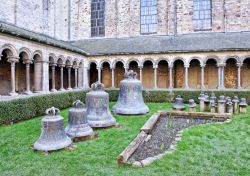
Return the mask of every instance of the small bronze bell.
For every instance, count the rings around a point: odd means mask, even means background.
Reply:
[[[239,105],[239,109],[240,113],[246,113],[247,111],[247,105],[246,98],[241,98],[240,101]]]
[[[212,92],[210,96],[210,104],[213,100],[215,103],[217,98],[214,92]]]
[[[192,99],[190,99],[189,102],[189,112],[196,112],[196,104],[194,100]]]
[[[205,96],[204,92],[201,92],[198,98],[199,100],[200,107],[200,111],[203,112],[205,111]]]
[[[225,96],[222,95],[222,97],[221,95],[218,101],[218,113],[225,113],[226,111],[226,101]]]
[[[233,111],[233,104],[230,99],[228,99],[226,105],[226,111],[227,113],[231,113],[232,115]]]
[[[218,106],[217,105],[215,101],[213,101],[215,100],[211,101],[210,105],[211,107],[210,112],[212,113],[216,113],[217,111]]]
[[[238,114],[239,112],[239,100],[238,96],[235,95],[233,98],[232,103],[233,101],[233,110],[234,114]]]
[[[175,99],[175,104],[173,105],[173,109],[178,111],[182,111],[186,108],[185,107],[183,103],[183,99],[179,94]]]
[[[72,107],[69,111],[68,118],[68,125],[65,130],[67,135],[72,138],[72,139],[85,137],[94,135],[94,133],[91,127],[88,125],[87,120],[86,114],[86,110],[83,103],[79,100],[78,100],[73,103],[73,109]]]
[[[112,111],[113,112],[118,114],[133,115],[141,114],[145,114],[149,112],[149,108],[148,107],[144,102],[142,94],[142,83],[135,77],[137,77],[137,73],[132,70],[130,70],[125,73],[125,79],[120,82],[120,86],[119,95],[117,103],[113,106]]]
[[[45,151],[49,151],[58,150],[67,147],[72,144],[72,140],[66,135],[64,128],[64,119],[58,114],[60,113],[59,109],[53,107],[46,110],[46,114],[47,114],[42,120],[42,129],[41,134],[38,140],[35,142],[34,147],[35,150]]]
[[[109,107],[109,94],[104,91],[104,86],[102,83],[96,82],[91,85],[92,90],[86,94],[87,115],[87,120],[88,124],[92,127],[98,128],[99,127],[107,127],[116,125],[116,121],[110,112]]]

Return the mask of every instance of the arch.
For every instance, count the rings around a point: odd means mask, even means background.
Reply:
[[[197,89],[201,87],[201,65],[202,65],[200,60],[196,59],[191,59],[193,60],[189,61],[188,78],[188,84],[190,88]]]
[[[244,58],[242,67],[241,68],[241,87],[245,89],[250,89],[250,76],[249,78],[250,72],[250,55],[248,58]]]
[[[104,87],[110,88],[108,87],[112,87],[112,71],[110,67],[110,63],[108,62],[103,62],[101,66],[102,67],[101,72],[102,72],[101,77],[102,82],[101,80],[101,82],[106,86]]]
[[[74,60],[72,64],[74,68],[75,67],[78,67],[78,63],[77,60]]]
[[[204,63],[201,58],[194,56],[195,57],[191,57],[188,62],[187,64],[190,66],[190,63],[195,60],[198,60],[201,67],[202,65],[203,67]]]
[[[34,60],[38,58],[39,55],[39,60],[36,61],[43,61],[43,55],[42,51],[38,50],[37,50],[33,52],[32,57]]]
[[[152,62],[153,66],[155,65],[155,61],[151,58],[147,58],[143,59],[143,61],[141,63],[141,65],[145,65],[143,64],[148,61]]]
[[[120,59],[117,59],[112,62],[112,67],[115,68],[117,63],[120,62],[124,65],[122,66],[125,66],[125,64],[124,60]]]
[[[1,55],[3,51],[6,50],[7,56],[8,57],[13,56],[14,57],[18,57],[18,53],[16,48],[11,44],[5,44],[1,47],[0,52]]]
[[[237,88],[237,79],[238,81],[237,66],[238,60],[235,58],[227,58],[225,62],[226,66],[225,64],[224,73],[224,84],[226,88]]]
[[[90,62],[89,75],[90,87],[94,82],[98,81],[98,71],[96,62]]]
[[[100,67],[103,68],[103,64],[108,63],[109,64],[109,68],[112,68],[112,64],[110,60],[105,59],[100,62]]]
[[[24,47],[23,47],[19,49],[18,53],[19,57],[21,53],[22,55],[23,53],[27,55],[27,59],[26,57],[27,60],[32,60],[32,56],[31,52],[28,48]]]
[[[154,66],[152,62],[151,61],[148,61],[144,62],[142,70],[142,84],[144,88],[153,88],[154,86],[154,68],[153,68]]]
[[[217,65],[219,64],[217,59],[210,57],[212,58],[207,59],[205,63],[204,72],[204,86],[208,89],[216,89],[218,85],[218,70]]]
[[[228,60],[232,59],[235,60],[236,64],[238,63],[242,63],[240,61],[240,58],[237,56],[229,56],[225,57],[225,59],[223,61],[224,64],[226,64]]]
[[[173,61],[172,65],[173,63],[173,81],[174,85],[173,83],[174,88],[183,88],[184,86],[185,70],[184,71],[185,61],[182,59],[184,58],[177,58]]]
[[[142,65],[141,64],[139,60],[134,58],[130,58],[132,59],[129,59],[126,63],[125,67],[129,68],[130,63],[134,61],[137,62],[138,66]]]
[[[65,64],[67,67],[71,67],[72,65],[72,61],[71,60],[67,58],[65,62]]]
[[[114,69],[114,75],[115,87],[119,87],[120,81],[123,80],[125,72],[125,70],[124,66],[125,66],[123,61],[120,60],[116,62],[114,66],[115,66]]]
[[[216,64],[219,64],[220,62],[220,58],[218,56],[214,55],[208,55],[204,60],[204,64],[206,64],[208,60],[212,59],[216,61]]]
[[[170,65],[170,62],[168,58],[159,58],[155,61],[155,65],[159,65],[159,62],[164,61],[165,61],[169,64],[167,65]]]
[[[160,88],[168,88],[169,86],[169,62],[165,59],[160,59],[162,60],[158,60],[158,64],[156,61],[156,65],[158,65],[157,74],[157,86]]]
[[[171,63],[170,61],[170,66],[174,66],[174,63],[179,60],[180,61],[182,61],[185,66],[186,64],[186,62],[184,58],[180,57],[177,57],[173,59]]]
[[[95,60],[89,60],[88,65],[89,70],[92,63],[96,64],[96,68],[97,67],[99,66],[97,61]]]
[[[7,50],[3,50],[1,54],[0,52],[0,56],[2,53],[2,56],[0,60],[0,73],[1,71],[0,78],[0,95],[9,95],[9,92],[10,94],[12,88],[11,83],[11,66],[9,62],[8,61],[8,56],[7,52],[4,52],[8,50],[7,48]],[[10,49],[9,52],[11,52]]]

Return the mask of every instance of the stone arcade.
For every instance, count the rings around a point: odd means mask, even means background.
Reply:
[[[58,1],[40,0],[36,1],[20,0],[10,0],[0,4],[0,95],[5,98],[22,94],[44,93],[83,88],[89,88],[91,84],[97,81],[104,83],[106,88],[118,88],[126,70],[132,69],[136,71],[144,89],[223,89],[246,90],[250,89],[250,19],[250,15],[247,10],[250,5],[250,0],[234,1],[230,0],[223,3],[219,0],[185,0],[178,2],[171,0],[137,0],[111,1],[107,0],[89,1],[84,0]],[[207,14],[206,19],[198,14]],[[151,9],[147,14],[145,9]],[[100,14],[99,18],[94,14]]]

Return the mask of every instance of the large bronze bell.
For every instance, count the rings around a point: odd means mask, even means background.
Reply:
[[[58,150],[67,147],[72,144],[72,140],[66,135],[64,128],[64,122],[63,118],[58,114],[60,113],[59,109],[53,107],[46,110],[46,114],[47,114],[42,120],[42,129],[41,134],[38,140],[35,142],[34,147],[35,150],[45,151],[49,151]]]
[[[186,108],[185,107],[183,103],[183,99],[179,94],[175,99],[175,104],[173,105],[173,109],[178,111],[182,111]]]
[[[130,70],[125,73],[125,79],[120,82],[120,88],[119,95],[117,103],[113,106],[112,110],[114,113],[121,114],[130,115],[145,114],[150,111],[149,110],[148,106],[145,104],[143,99],[142,92],[142,86],[141,82],[137,78],[137,73],[132,70]]]
[[[79,100],[78,100],[73,103],[73,107],[69,110],[68,121],[68,125],[65,130],[67,135],[72,138],[80,138],[94,135],[94,133],[92,129],[87,122],[86,111],[86,110],[83,103]]]
[[[102,83],[96,82],[91,85],[92,90],[86,94],[87,117],[87,121],[90,126],[93,127],[97,128],[98,127],[107,127],[116,125],[116,121],[110,112],[109,107],[109,94],[104,91],[104,86]]]

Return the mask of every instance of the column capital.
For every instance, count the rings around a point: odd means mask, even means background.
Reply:
[[[59,64],[57,65],[61,68],[65,67],[65,65],[63,64]]]
[[[49,65],[53,67],[57,66],[57,64],[53,63],[52,63]]]
[[[11,57],[7,57],[7,62],[14,63],[19,62],[19,57],[9,56]]]
[[[72,68],[72,65],[66,65],[66,68]]]
[[[189,65],[184,65],[184,68],[189,68]]]
[[[242,67],[243,65],[243,63],[238,62],[236,63],[237,67]]]
[[[227,65],[224,63],[219,63],[218,62],[217,67],[225,67]]]
[[[154,70],[155,69],[158,69],[158,65],[153,65]]]
[[[28,60],[25,60],[24,59],[23,64],[32,64],[34,60],[32,59],[33,60],[29,59],[26,59]]]
[[[205,64],[200,65],[201,68],[203,68],[207,65]]]

